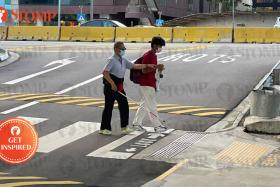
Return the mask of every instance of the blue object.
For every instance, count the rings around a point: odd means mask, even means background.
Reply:
[[[156,26],[159,27],[163,26],[164,22],[164,20],[160,19],[156,19]]]
[[[84,14],[79,13],[78,15],[77,13],[77,21],[80,22],[86,21],[85,17],[87,16]]]

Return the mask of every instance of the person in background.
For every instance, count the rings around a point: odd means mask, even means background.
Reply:
[[[160,53],[162,51],[162,47],[165,46],[165,40],[160,37],[155,37],[152,39],[151,46],[151,50],[144,54],[142,64],[153,64],[157,66],[157,68],[155,69],[147,69],[147,68],[143,71],[139,81],[140,86],[140,90],[143,97],[140,105],[136,113],[133,123],[133,128],[139,130],[144,130],[142,123],[147,113],[148,113],[150,119],[154,128],[155,132],[162,132],[167,130],[167,127],[166,127],[160,122],[158,113],[157,109],[156,92],[158,90],[157,83],[157,77],[162,77],[162,72],[164,69],[164,65],[162,64],[158,64],[157,60],[157,56],[156,53]],[[158,72],[155,70],[158,69]]]
[[[120,117],[121,129],[122,134],[128,134],[134,131],[134,129],[128,127],[129,123],[129,108],[127,98],[123,95],[126,95],[123,85],[126,69],[139,69],[139,70],[147,68],[152,69],[156,69],[156,64],[134,64],[129,61],[124,57],[126,49],[123,42],[116,42],[114,45],[114,55],[109,58],[107,64],[104,69],[103,72],[104,93],[105,97],[105,105],[102,116],[101,128],[99,133],[105,135],[112,135],[111,128],[111,124],[112,112],[114,105],[115,100],[117,100],[118,105],[120,113]]]

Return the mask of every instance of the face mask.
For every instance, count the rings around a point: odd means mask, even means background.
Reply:
[[[158,48],[157,50],[157,54],[158,53],[162,52],[162,48]]]
[[[120,55],[120,56],[124,56],[125,54],[125,50],[121,50]]]

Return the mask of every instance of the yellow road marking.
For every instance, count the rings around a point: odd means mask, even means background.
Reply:
[[[56,97],[60,95],[56,95],[52,94],[50,95],[43,95],[30,97],[18,99],[15,99],[19,101],[24,101],[29,100],[42,98],[49,97]]]
[[[205,112],[207,113],[202,113],[192,114],[195,116],[201,116],[201,117],[205,116],[218,115],[223,115],[227,112]]]
[[[0,172],[0,175],[8,175],[9,173]]]
[[[106,101],[103,101],[99,102],[92,102],[88,103],[76,104],[79,106],[88,106],[98,104],[104,104],[105,102]]]
[[[185,160],[184,160],[180,162],[170,169],[161,175],[156,178],[157,181],[161,181],[163,180],[170,175],[186,164],[188,161],[186,158]]]
[[[69,99],[84,99],[82,98],[86,99],[89,97],[70,97],[68,96],[64,97],[60,97],[59,94],[57,98],[53,98],[40,100],[35,100],[38,102],[46,102],[55,101]]]
[[[80,99],[67,101],[57,102],[55,103],[60,104],[65,104],[76,103],[86,101],[99,101],[104,99],[100,99],[92,98],[90,99]]]
[[[167,113],[174,114],[181,114],[195,112],[200,111],[215,110],[224,110],[220,108],[200,108],[196,109],[182,110],[173,112],[169,112]]]
[[[30,96],[31,94],[21,94],[19,95],[12,96],[0,98],[0,100],[4,100],[15,99],[17,98]],[[37,94],[32,94],[33,95],[39,95]]]
[[[12,183],[0,184],[0,187],[13,187],[26,186],[43,185],[69,185],[80,184],[84,184],[80,182],[70,181],[32,181],[34,182],[30,181],[32,182],[18,182]]]
[[[158,109],[158,111],[162,111],[176,109],[190,108],[200,108],[200,106],[177,106],[175,107],[167,107]]]
[[[39,177],[27,176],[10,176],[8,177],[0,177],[0,180],[23,180],[38,179],[47,179],[43,177]]]
[[[174,107],[179,105],[175,104],[158,104],[157,107],[169,107],[174,106]]]

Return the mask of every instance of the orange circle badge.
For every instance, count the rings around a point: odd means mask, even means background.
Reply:
[[[20,164],[25,162],[32,158],[35,154],[38,147],[38,137],[37,133],[33,127],[31,123],[26,120],[19,118],[12,118],[6,120],[2,122],[0,122],[0,159],[10,164]]]

